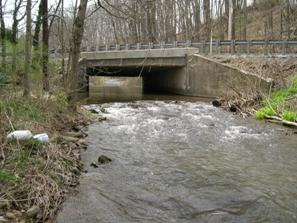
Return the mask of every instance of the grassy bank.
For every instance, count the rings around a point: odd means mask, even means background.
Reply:
[[[48,96],[41,91],[41,82],[42,78],[38,69],[32,70],[30,77],[31,87],[31,96],[27,98],[22,97],[22,88],[13,84],[4,86],[0,86],[0,199],[0,222],[4,221],[11,222],[44,222],[50,219],[54,219],[59,208],[70,188],[78,184],[78,177],[81,170],[81,164],[79,160],[80,149],[86,147],[82,130],[90,121],[86,114],[80,109],[78,105],[69,104],[66,96],[61,85],[61,77],[57,75],[54,67],[51,71],[51,92]],[[23,141],[11,141],[6,138],[7,134],[15,130],[30,130],[33,134],[46,133],[49,135],[50,143],[42,144],[35,140],[31,139]]]
[[[292,78],[292,82],[291,84],[288,88],[279,90],[274,92],[269,95],[264,97],[264,99],[262,103],[263,106],[256,112],[255,117],[260,120],[274,116],[281,118],[283,120],[291,122],[297,122],[297,74]]]

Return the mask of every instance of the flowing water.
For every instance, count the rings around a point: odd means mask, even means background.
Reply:
[[[292,131],[276,125],[269,125],[252,120],[248,120],[216,108],[205,102],[144,100],[135,102],[107,103],[99,105],[87,105],[87,109],[92,108],[98,110],[100,116],[107,117],[106,121],[94,124],[89,127],[89,147],[81,156],[87,172],[81,176],[81,182],[76,195],[69,198],[58,218],[58,222],[99,223],[139,223],[158,222],[162,223],[191,222],[195,223],[204,222],[281,222],[286,223],[297,222],[297,135]],[[94,168],[89,165],[103,154],[113,159],[111,163]]]

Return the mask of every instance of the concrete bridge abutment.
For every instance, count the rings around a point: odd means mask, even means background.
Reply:
[[[239,94],[243,95],[258,92],[267,92],[271,89],[272,82],[255,75],[205,57],[196,54],[196,49],[189,48],[187,49],[171,49],[149,50],[121,51],[83,53],[80,65],[81,69],[80,78],[82,92],[87,92],[89,89],[89,76],[141,76],[143,79],[143,91],[171,93],[190,96],[208,97],[210,98],[230,96]]]

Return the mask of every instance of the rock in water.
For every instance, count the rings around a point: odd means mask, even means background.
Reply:
[[[91,167],[98,168],[98,165],[94,162],[93,161],[90,165]]]
[[[104,108],[100,108],[100,111],[103,113],[108,113],[106,109]]]
[[[230,112],[237,112],[237,106],[233,104],[232,104],[229,109]]]
[[[90,109],[89,111],[94,114],[99,114],[99,112],[98,111],[94,109]]]
[[[104,155],[102,155],[98,157],[98,162],[101,164],[105,164],[113,161],[112,160],[112,159]]]
[[[106,121],[108,119],[105,117],[99,117],[98,120],[99,122]]]
[[[221,107],[221,105],[222,105],[220,101],[216,100],[214,100],[213,102],[212,100],[212,105],[215,107]]]

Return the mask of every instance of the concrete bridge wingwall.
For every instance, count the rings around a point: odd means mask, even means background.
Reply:
[[[241,94],[243,95],[257,92],[267,92],[271,89],[272,82],[255,75],[230,66],[196,54],[196,49],[187,48],[189,49],[173,49],[151,50],[126,51],[104,52],[97,53],[95,52],[82,54],[82,58],[80,63],[81,67],[81,72],[80,79],[82,91],[88,91],[88,75],[103,76],[141,76],[143,79],[143,86],[144,90],[179,94],[183,95],[207,97],[211,98],[229,96]]]

